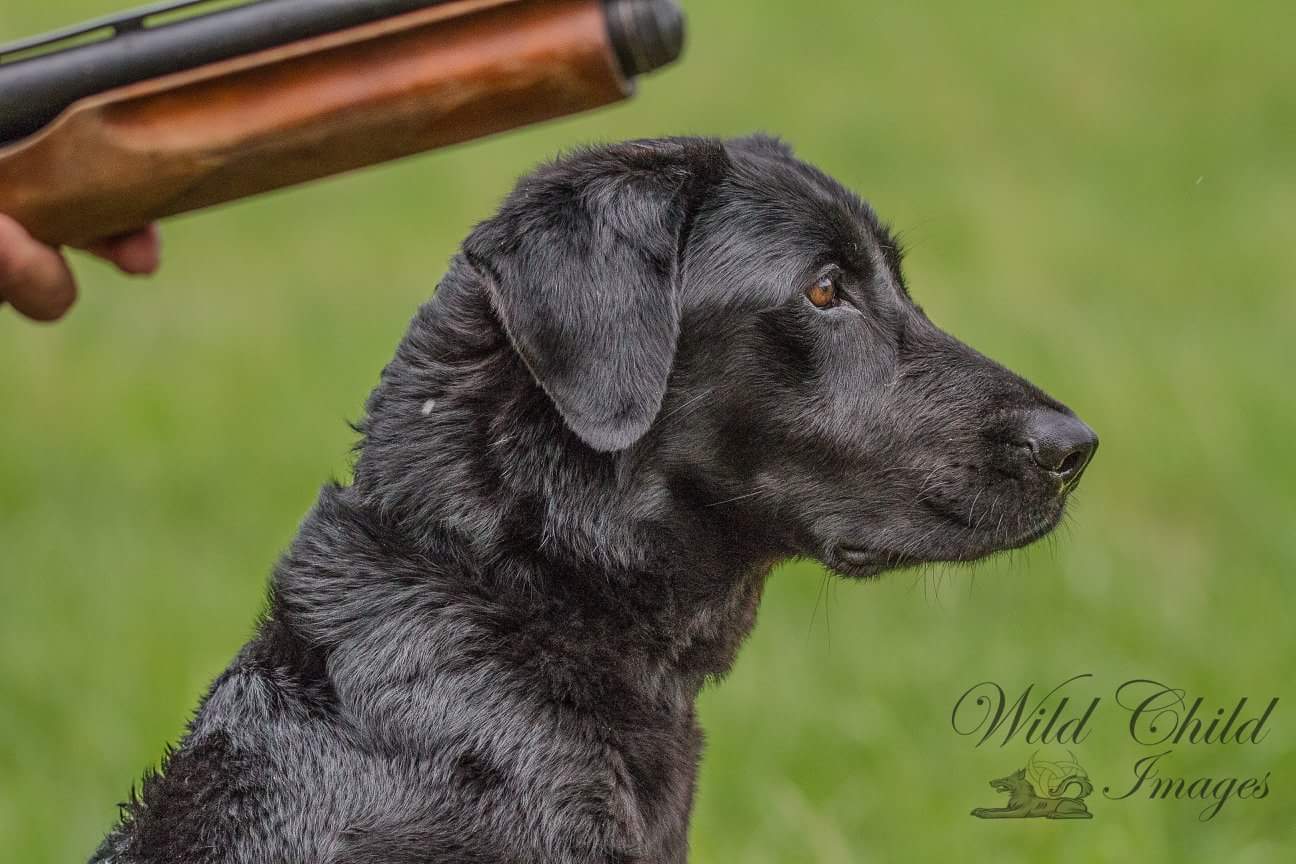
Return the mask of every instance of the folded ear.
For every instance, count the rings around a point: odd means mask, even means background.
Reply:
[[[680,139],[635,142],[585,151],[547,166],[521,182],[495,218],[478,227],[464,245],[465,256],[487,277],[494,307],[512,344],[571,430],[590,446],[601,451],[621,450],[644,435],[660,410],[673,362],[680,321],[678,282],[680,259],[697,203],[729,165],[719,142]]]

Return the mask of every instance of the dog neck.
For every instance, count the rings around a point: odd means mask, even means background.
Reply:
[[[674,505],[672,485],[649,452],[597,453],[584,446],[568,431],[505,338],[481,290],[456,268],[418,316],[367,406],[353,486],[326,488],[276,575],[274,615],[290,620],[314,644],[337,645],[378,632],[440,626],[449,617],[462,623],[465,645],[436,645],[437,651],[473,651],[472,639],[513,647],[519,665],[544,669],[552,688],[596,711],[614,689],[618,698],[690,710],[702,684],[727,672],[754,619],[766,575],[773,562],[738,547],[736,529]]]

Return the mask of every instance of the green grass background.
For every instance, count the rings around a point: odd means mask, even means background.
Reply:
[[[63,325],[36,328],[0,311],[0,859],[17,862],[84,861],[132,783],[177,735],[201,692],[249,634],[270,568],[325,479],[346,474],[353,419],[418,303],[430,294],[458,241],[536,160],[581,141],[674,133],[734,134],[768,129],[869,198],[908,240],[911,287],[935,320],[1074,406],[1103,436],[1068,529],[1052,543],[975,569],[892,575],[874,584],[827,583],[815,565],[787,566],[773,577],[755,634],[728,681],[702,698],[708,742],[693,828],[696,862],[996,861],[1278,862],[1296,860],[1296,750],[1292,576],[1296,576],[1296,416],[1292,388],[1296,315],[1296,69],[1291,42],[1296,16],[1288,2],[886,3],[695,0],[688,62],[649,81],[631,104],[167,224],[165,272],[136,284],[78,257],[84,299]],[[1126,678],[1155,677],[1219,704],[1282,697],[1263,744],[1177,748],[1171,765],[1187,777],[1271,775],[1268,799],[1230,802],[1211,823],[1197,822],[1198,803],[1090,798],[1093,822],[981,822],[967,811],[1003,802],[985,783],[1024,764],[1029,745],[977,749],[949,729],[953,701],[975,681],[1047,685],[1089,671],[1105,701],[1078,756],[1098,783],[1123,787],[1142,748],[1130,742],[1109,691]],[[0,36],[14,37],[111,10],[117,0],[0,0]]]

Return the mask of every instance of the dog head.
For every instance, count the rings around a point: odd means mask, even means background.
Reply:
[[[988,783],[992,788],[999,792],[1012,793],[1017,789],[1024,786],[1029,787],[1025,779],[1025,772],[1023,768],[1005,777],[992,780]]]
[[[478,227],[465,245],[465,257],[485,276],[492,305],[513,347],[566,425],[588,449],[658,473],[672,500],[696,518],[756,532],[768,557],[808,555],[847,575],[868,576],[893,567],[936,561],[965,561],[1031,542],[1053,529],[1097,446],[1096,435],[1061,403],[936,327],[910,296],[902,276],[900,248],[866,203],[773,139],[758,137],[729,142],[689,139],[637,142],[589,150],[547,166],[522,182],[496,218]]]

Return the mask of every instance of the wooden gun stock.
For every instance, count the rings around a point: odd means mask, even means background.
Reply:
[[[602,0],[456,0],[345,30],[108,91],[77,102],[43,130],[0,150],[0,207],[46,244],[78,244],[140,228],[155,220],[615,102],[633,91],[609,39],[607,14]]]

